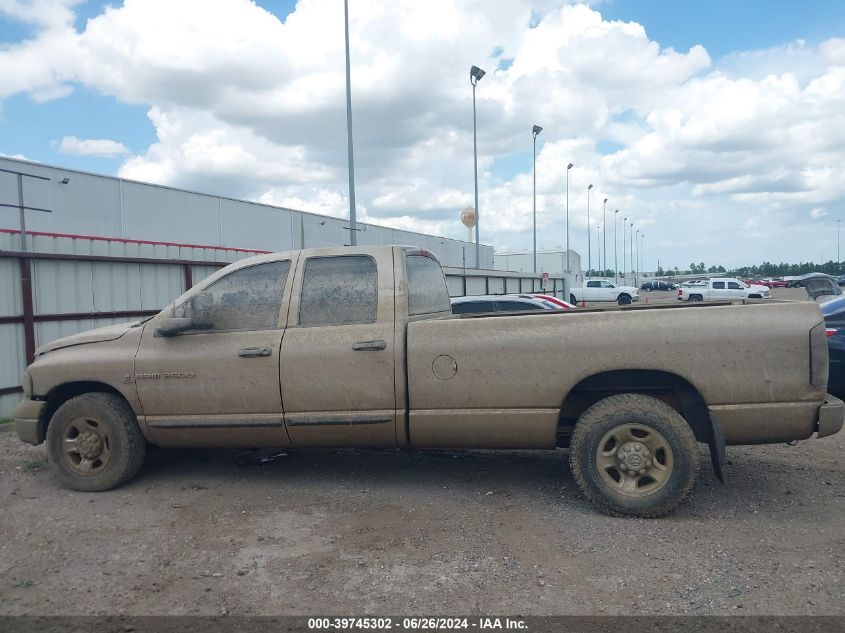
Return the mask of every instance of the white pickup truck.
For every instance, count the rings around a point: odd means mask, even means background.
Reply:
[[[618,285],[605,279],[586,279],[583,286],[574,287],[570,288],[570,303],[576,304],[582,302],[612,302],[621,305],[626,305],[640,300],[637,287]]]
[[[770,290],[767,286],[757,285],[750,286],[735,278],[712,278],[704,285],[683,285],[679,288],[677,300],[682,301],[697,301],[752,298],[750,299],[770,299]]]

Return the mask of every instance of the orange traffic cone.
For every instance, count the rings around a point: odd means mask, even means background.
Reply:
[[[644,304],[647,305],[648,305],[649,301],[648,299],[648,295],[646,295],[644,299]]]

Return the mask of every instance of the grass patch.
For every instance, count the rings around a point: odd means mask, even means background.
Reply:
[[[13,419],[8,417],[0,417],[0,425],[9,424],[13,423]]]
[[[47,459],[33,459],[25,462],[23,467],[25,471],[32,472],[36,472],[45,469],[47,466]]]

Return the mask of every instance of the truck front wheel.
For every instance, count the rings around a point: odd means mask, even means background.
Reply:
[[[88,393],[71,398],[57,409],[49,424],[46,438],[49,460],[53,471],[63,485],[76,491],[93,492],[109,490],[126,482],[138,472],[145,458],[146,444],[133,412],[126,402],[117,395],[106,393]]]
[[[626,294],[622,294],[618,296],[618,305],[628,305],[632,303],[632,301],[631,296],[630,296]]]
[[[692,430],[680,414],[661,400],[641,394],[620,394],[603,399],[592,406],[580,416],[570,441],[570,463],[573,475],[582,492],[601,511],[614,516],[657,517],[667,514],[680,504],[693,486],[698,467],[698,447]]]

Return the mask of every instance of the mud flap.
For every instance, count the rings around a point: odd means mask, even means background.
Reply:
[[[711,425],[712,431],[709,435],[708,440],[708,444],[710,452],[712,465],[716,476],[720,483],[724,483],[723,465],[726,460],[725,438],[723,430],[719,421],[716,417],[711,415]]]

